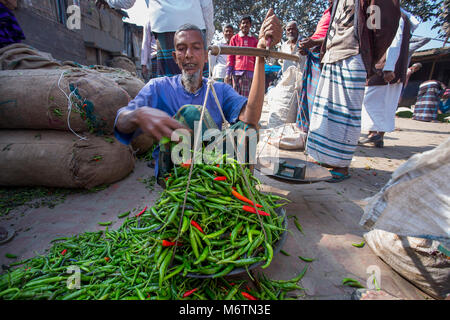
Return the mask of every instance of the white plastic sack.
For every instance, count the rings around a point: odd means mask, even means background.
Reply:
[[[267,106],[269,115],[268,116],[268,127],[273,128],[281,125],[286,123],[293,100],[296,96],[295,92],[297,80],[297,68],[294,66],[290,66],[283,74],[281,79],[279,83],[267,93]]]
[[[399,236],[393,233],[380,230],[373,230],[363,236],[365,240],[374,253],[378,256],[397,272],[418,287],[431,296],[437,299],[445,299],[450,292],[450,260],[442,251],[442,247],[440,243],[429,239]]]
[[[412,236],[416,237],[429,236],[450,239],[450,138],[435,149],[415,155],[397,169],[393,174],[389,182],[383,187],[381,191],[371,198],[365,209],[360,224],[368,228],[379,229],[405,236]]]
[[[280,126],[266,130],[265,135],[266,139],[268,139],[268,143],[280,149],[289,150],[304,150],[306,141],[306,134],[297,127],[295,123],[287,123]]]
[[[392,175],[391,179],[378,194],[371,198],[365,209],[360,224],[367,228],[374,229],[364,236],[368,244],[373,251],[396,271],[415,285],[435,298],[444,299],[450,292],[450,186],[450,138],[433,150],[415,155],[397,169]]]

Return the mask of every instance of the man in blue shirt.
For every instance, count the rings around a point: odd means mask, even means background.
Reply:
[[[163,137],[171,137],[173,131],[177,129],[189,129],[173,118],[177,113],[179,109],[186,105],[203,105],[207,88],[207,80],[202,77],[202,69],[208,58],[204,36],[200,29],[192,25],[184,25],[175,33],[174,40],[175,52],[173,53],[174,59],[182,71],[182,75],[151,79],[131,102],[125,107],[118,110],[115,123],[115,136],[122,143],[129,144],[134,137],[143,132],[153,137],[158,141]],[[234,91],[232,87],[224,83],[214,83],[215,90],[224,115],[229,123],[240,121],[252,126],[257,127],[261,114],[264,97],[265,81],[264,58],[258,57],[256,61],[254,81],[248,98],[241,96]],[[278,19],[270,8],[261,27],[258,44],[258,48],[266,48],[266,41],[271,47],[280,41],[283,29]],[[211,92],[206,107],[208,111],[218,128],[222,128],[222,116]],[[158,166],[154,173],[158,176]]]

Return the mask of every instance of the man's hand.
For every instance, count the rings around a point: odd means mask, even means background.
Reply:
[[[231,85],[232,84],[231,77],[230,76],[226,76],[224,79],[224,83]]]
[[[109,8],[109,6],[105,0],[96,0],[95,3],[96,7],[99,9],[105,8]]]
[[[393,79],[394,81],[395,75],[395,73],[391,71],[383,71],[383,77],[385,82],[390,83]]]
[[[322,44],[323,43],[323,39],[320,39],[314,40],[310,38],[306,38],[299,42],[298,45],[300,49],[311,49],[311,48]]]
[[[141,107],[133,111],[125,111],[121,113],[116,124],[116,129],[123,133],[132,133],[139,127],[143,132],[148,134],[155,138],[158,142],[163,137],[171,137],[175,129],[188,129],[182,125],[182,124],[171,117],[166,112],[150,107]]]
[[[152,108],[139,108],[138,123],[139,126],[143,132],[149,134],[159,141],[163,137],[171,137],[174,130],[179,129],[186,129],[183,125],[171,117],[165,112],[158,109]]]
[[[275,46],[281,40],[283,31],[281,24],[279,20],[274,13],[272,7],[268,11],[260,29],[259,37],[258,48],[270,48]]]
[[[299,54],[303,56],[306,56],[307,55],[307,51],[303,49],[299,49]]]

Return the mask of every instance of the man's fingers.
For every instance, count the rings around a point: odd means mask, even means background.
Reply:
[[[265,19],[265,20],[271,16],[275,15],[274,14],[274,12],[273,8],[270,8],[266,14]]]

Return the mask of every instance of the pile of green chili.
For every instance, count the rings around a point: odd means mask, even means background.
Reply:
[[[73,237],[54,239],[54,244],[47,255],[39,255],[30,259],[12,264],[7,272],[0,276],[0,299],[60,299],[64,300],[81,299],[144,299],[212,299],[216,300],[229,299],[286,299],[289,291],[302,289],[297,283],[306,272],[306,268],[295,278],[288,280],[269,280],[263,275],[257,275],[250,284],[245,279],[231,282],[224,277],[235,268],[246,268],[255,263],[263,263],[262,268],[268,267],[273,257],[273,245],[285,231],[283,224],[285,217],[277,215],[274,209],[281,205],[276,203],[284,198],[259,192],[255,186],[260,183],[246,168],[244,172],[250,185],[249,189],[236,162],[230,161],[226,164],[194,164],[184,213],[181,218],[190,165],[176,166],[166,180],[167,187],[153,207],[146,209],[131,217],[128,212],[118,217],[126,219],[119,229],[84,233]],[[207,279],[190,278],[190,274],[211,276]]]

